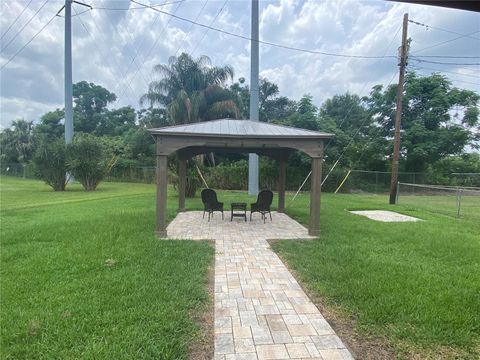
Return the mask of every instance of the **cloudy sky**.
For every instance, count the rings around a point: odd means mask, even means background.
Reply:
[[[423,74],[441,70],[459,87],[480,91],[480,66],[461,65],[480,62],[480,13],[425,6],[409,5],[379,0],[362,1],[354,0],[280,0],[260,2],[260,39],[264,41],[313,51],[350,55],[375,56],[396,55],[401,39],[401,25],[404,12],[408,12],[410,19],[424,25],[409,23],[409,35],[412,39],[411,56],[443,55],[478,58],[444,58],[430,57],[421,59],[445,64],[410,61],[410,67]],[[231,64],[235,70],[235,78],[244,77],[249,80],[250,46],[247,40],[204,28],[140,6],[127,0],[83,0],[94,8],[90,11],[79,5],[74,5],[72,24],[73,30],[73,82],[84,80],[100,84],[119,96],[115,107],[130,105],[139,108],[138,98],[146,91],[148,83],[156,76],[150,71],[155,64],[167,62],[169,57],[184,51],[195,55],[208,55],[215,65]],[[1,73],[0,116],[3,129],[18,117],[36,121],[45,112],[63,107],[63,37],[64,17],[54,17],[64,2],[59,0],[1,0],[1,46],[0,61]],[[330,56],[286,49],[268,45],[260,45],[260,75],[278,84],[282,95],[297,99],[306,93],[312,94],[317,104],[334,95],[349,91],[362,95],[367,94],[373,85],[395,83],[398,77],[397,61],[393,58],[369,59]],[[250,2],[246,0],[138,0],[155,6],[167,3],[158,9],[223,30],[250,37]],[[48,23],[46,27],[19,54],[14,55]]]

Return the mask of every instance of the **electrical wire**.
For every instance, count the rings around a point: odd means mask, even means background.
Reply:
[[[226,5],[228,0],[225,0],[219,11],[217,13],[209,25],[210,26],[212,26],[215,22],[224,9]],[[207,34],[209,30],[210,29],[206,29],[202,37],[199,42],[196,43],[195,47],[192,51],[192,56],[203,41]]]
[[[480,56],[459,56],[441,55],[422,55],[418,57],[425,58],[440,58],[459,59],[476,59],[480,58]]]
[[[422,67],[418,67],[418,65],[414,65],[420,69],[432,70],[436,72],[448,73],[466,77],[470,77],[480,79],[480,75],[465,74],[458,72],[450,71],[436,68],[432,68],[423,66]]]
[[[360,55],[354,55],[334,53],[312,50],[299,48],[291,46],[279,44],[261,40],[257,40],[261,44],[296,51],[320,55],[345,58],[370,59],[384,59],[397,58],[397,56],[391,55],[378,56]],[[163,14],[185,22],[191,23],[198,26],[214,31],[235,37],[250,41],[254,41],[250,37],[234,33],[224,30],[208,25],[180,16],[161,10],[154,8],[149,5],[141,3],[135,0],[131,0],[131,2],[141,5]]]
[[[139,7],[119,8],[99,7],[94,7],[91,9],[98,10],[119,11],[139,10],[143,10],[147,9],[143,6]],[[170,5],[182,2],[185,0],[177,0],[179,1],[166,2],[162,4],[152,5],[151,6],[156,8],[157,7],[161,7]]]
[[[430,76],[433,74],[439,74],[443,72],[445,72],[444,71],[437,69],[433,69],[422,67],[415,65],[410,65],[409,68],[414,71],[416,72],[420,70],[433,70],[434,72],[428,74],[424,72],[418,74],[425,76]],[[477,83],[469,81],[457,79],[456,78],[448,77],[448,80],[456,82],[474,85],[480,86],[480,83]],[[457,74],[462,75],[459,73],[454,73]]]
[[[410,19],[409,22],[419,26],[423,26],[424,27],[428,30],[428,29],[432,29],[449,33],[457,35],[459,35],[462,37],[468,37],[476,40],[480,40],[480,38],[470,36],[473,34],[464,34],[449,30],[444,29],[437,27],[432,26],[422,23],[415,21]]]
[[[400,26],[392,38],[390,42],[385,49],[385,55],[389,50],[389,49],[397,37],[399,33],[402,28],[402,26]],[[347,119],[349,115],[353,108],[353,106],[351,106],[345,116],[340,123],[338,127],[341,130],[342,126]],[[324,153],[327,150],[333,138],[330,138],[326,145],[324,149]],[[364,91],[368,84],[369,83],[365,82],[363,87],[360,92],[361,94]],[[394,80],[392,79],[389,84]]]
[[[428,49],[429,49],[446,44],[460,39],[463,38],[467,37],[467,35],[463,35],[458,37],[457,37],[432,45],[421,49],[416,51],[415,53],[417,53],[422,52]],[[470,35],[480,33],[480,31],[475,31],[469,34]]]
[[[166,25],[162,27],[162,31],[161,32],[157,37],[154,43],[150,48],[146,55],[144,57],[142,64],[143,65],[148,57],[149,57],[151,53],[156,46],[159,40],[163,35],[166,30],[167,27],[170,23],[173,18],[174,17],[170,17],[170,18],[166,24]],[[175,14],[184,2],[186,0],[181,0],[178,4],[174,11],[173,15]],[[129,84],[131,84],[137,75],[140,69],[136,69],[138,70],[132,75],[134,76],[130,77]],[[119,101],[120,97],[121,96],[117,97],[117,101],[115,104]],[[135,56],[136,59],[137,54],[138,56],[139,51]],[[126,74],[125,72],[125,77],[128,72],[128,69]],[[154,10],[158,10],[159,11],[158,9],[153,8]]]
[[[2,70],[19,54],[39,35],[57,16],[56,13],[32,38],[15,53],[6,63],[1,66],[0,70]]]
[[[32,2],[34,0],[30,0],[25,6],[19,14],[12,23],[2,35],[0,38],[1,41],[4,37],[14,25],[23,14],[25,11],[29,6]]]
[[[209,0],[205,0],[202,7],[196,17],[194,21],[197,21],[203,11]],[[185,34],[183,41],[185,42],[189,35],[194,25],[195,24],[191,24],[190,28],[189,29]],[[179,51],[181,47],[180,45],[179,47],[175,53],[175,57]]]
[[[94,40],[93,43],[101,57],[102,57],[107,65],[107,67],[109,71],[113,78],[117,78],[113,72],[111,64],[106,60],[111,58],[107,57],[109,56],[104,56],[99,46],[93,37],[92,33],[89,31],[85,24],[82,20],[80,16],[79,15],[78,19],[88,36],[92,38]],[[82,14],[76,11],[75,7],[72,7],[73,12],[78,15]],[[134,88],[129,87],[134,97],[135,97],[135,93],[133,89]],[[99,32],[97,27],[97,34],[101,34],[101,32]],[[96,27],[96,23],[94,26]]]
[[[7,49],[10,44],[16,39],[25,28],[36,16],[43,8],[48,2],[50,0],[46,0],[41,6],[33,15],[22,27],[10,40],[1,50],[3,52]]]
[[[480,83],[476,83],[462,80],[450,78],[447,79],[450,80],[454,82],[463,83],[473,85],[480,86]],[[424,73],[420,73],[420,75],[426,76],[430,76],[431,74]]]
[[[443,62],[426,60],[420,59],[416,57],[412,56],[409,59],[419,62],[424,63],[438,64],[445,65],[465,66],[479,66],[480,64],[480,63],[459,63]]]
[[[132,35],[131,33],[127,28],[125,32],[128,34],[129,38],[130,37],[133,49],[133,50],[137,55],[137,50],[134,45],[135,44],[135,40]],[[132,63],[136,66],[137,70],[139,68],[139,64],[138,63],[133,55],[129,54],[129,56],[132,60]],[[106,17],[108,21],[121,37],[121,36],[118,30],[118,27],[113,24],[109,16]],[[148,86],[148,81],[145,75],[140,70],[141,76],[142,78],[147,86]],[[99,29],[98,25],[97,27],[93,14],[92,16],[92,20],[97,30],[100,34],[102,33]],[[120,68],[118,65],[118,61],[116,65]],[[116,58],[115,56],[115,60],[117,60]],[[152,80],[150,77],[150,81]]]

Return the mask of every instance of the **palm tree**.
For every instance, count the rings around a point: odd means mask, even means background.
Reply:
[[[178,57],[172,56],[167,64],[159,64],[154,67],[154,71],[160,75],[160,79],[149,84],[148,92],[142,96],[140,100],[142,104],[148,102],[151,106],[158,105],[166,107],[171,124],[182,124],[208,120],[224,117],[238,118],[240,113],[235,96],[232,92],[224,87],[226,81],[233,78],[233,68],[227,65],[222,67],[211,66],[211,60],[206,56],[202,56],[195,60],[189,54],[183,53]]]
[[[33,133],[33,121],[27,121],[23,119],[17,119],[12,122],[11,127],[0,133],[0,145],[1,149],[0,160],[7,162],[27,163],[32,158],[35,147],[35,143]]]

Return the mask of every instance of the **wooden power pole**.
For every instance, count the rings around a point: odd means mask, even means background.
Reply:
[[[396,202],[398,186],[398,168],[400,145],[400,136],[401,120],[403,96],[404,85],[405,69],[407,64],[408,50],[407,30],[408,28],[408,13],[405,13],[403,20],[402,43],[400,50],[399,66],[400,68],[396,99],[397,99],[396,109],[395,124],[394,147],[393,154],[390,195],[389,204],[395,204]]]

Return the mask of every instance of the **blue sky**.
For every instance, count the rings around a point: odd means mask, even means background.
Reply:
[[[167,62],[169,57],[184,51],[197,55],[208,55],[215,65],[231,64],[235,70],[235,80],[242,76],[249,80],[250,46],[248,41],[196,26],[149,9],[143,9],[127,0],[108,0],[100,1],[84,0],[96,9],[82,13],[86,9],[75,4],[73,23],[73,82],[85,80],[99,84],[116,93],[118,97],[115,107],[129,105],[139,108],[138,101],[155,75],[151,70],[155,64]],[[309,50],[352,55],[396,55],[401,38],[401,26],[403,14],[408,11],[410,18],[429,27],[409,23],[409,35],[412,39],[411,54],[417,55],[480,56],[480,13],[375,0],[368,1],[346,0],[305,0],[260,1],[260,36],[261,40]],[[366,96],[373,85],[397,82],[398,70],[396,59],[366,59],[342,58],[308,53],[260,45],[260,75],[278,84],[282,95],[297,99],[309,92],[318,105],[333,95],[351,92]],[[63,106],[63,17],[56,17],[26,48],[1,70],[0,114],[2,127],[7,127],[13,119],[38,120],[43,113]],[[0,68],[47,23],[62,5],[64,1],[33,0],[9,31],[5,33],[30,0],[1,0],[1,39]],[[243,36],[250,36],[250,1],[200,0],[166,1],[171,4],[161,7],[165,11]],[[411,61],[409,65],[423,75],[442,70],[451,78],[455,86],[480,91],[480,66],[428,64]],[[457,63],[479,63],[480,59],[462,59],[428,58],[433,61]],[[11,41],[19,31],[43,4],[43,7],[28,25]],[[139,1],[154,5],[160,4],[165,1]],[[109,10],[97,8],[122,9],[129,10]],[[460,38],[460,34],[471,34]]]

